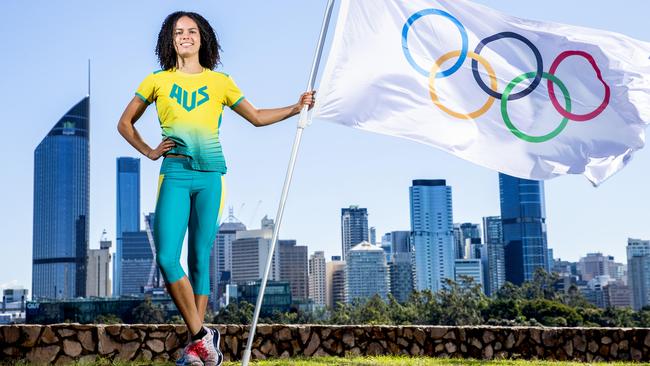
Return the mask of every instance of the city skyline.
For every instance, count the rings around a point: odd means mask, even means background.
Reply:
[[[114,130],[120,114],[140,80],[157,67],[152,50],[163,17],[178,7],[167,2],[154,9],[140,4],[123,13],[123,6],[101,5],[97,10],[81,1],[70,6],[75,11],[65,12],[53,4],[3,3],[0,8],[9,18],[1,27],[4,33],[23,28],[25,35],[9,41],[8,47],[23,55],[24,63],[3,59],[3,67],[16,71],[2,77],[3,85],[13,85],[0,92],[4,103],[15,107],[7,110],[7,132],[12,138],[1,151],[27,157],[6,162],[10,178],[2,183],[4,204],[15,209],[3,213],[0,221],[8,229],[0,249],[22,248],[0,260],[0,286],[17,284],[29,288],[31,283],[32,163],[28,157],[54,121],[86,93],[86,59],[93,59],[91,120],[90,248],[97,248],[103,228],[115,241],[115,171],[111,169],[117,156],[130,156],[142,159],[142,212],[153,212],[158,163],[139,156]],[[327,258],[340,252],[339,208],[355,204],[369,209],[369,226],[377,227],[377,234],[408,229],[408,184],[413,179],[445,179],[454,189],[454,221],[480,223],[482,217],[499,215],[497,174],[425,146],[403,140],[370,134],[315,121],[306,131],[280,236],[308,243],[310,252],[324,250]],[[212,6],[195,4],[190,9],[203,14],[214,24],[224,48],[223,69],[232,74],[252,102],[263,107],[293,103],[304,85],[325,3],[285,2],[282,6],[241,1],[224,12]],[[642,210],[649,202],[644,190],[645,167],[650,163],[650,154],[643,149],[625,169],[595,191],[582,177],[564,177],[546,182],[548,244],[558,258],[576,260],[584,253],[600,251],[623,261],[627,237],[650,239],[650,230]],[[252,129],[230,111],[224,118],[224,147],[231,172],[226,176],[230,194],[226,205],[235,207],[235,214],[247,225],[258,222],[263,213],[275,213],[295,123],[294,119],[266,129]],[[650,39],[650,30],[642,29],[644,2],[631,0],[624,9],[608,9],[612,16],[602,17],[605,1],[567,4],[554,0],[546,4],[501,2],[485,0],[478,2],[518,16],[576,24],[621,32],[639,39]],[[155,143],[160,136],[154,113],[149,109],[138,126],[149,145]],[[49,97],[39,99],[36,107],[27,95],[35,84]],[[58,72],[38,73],[42,54],[48,54],[48,68]],[[290,22],[282,18],[286,9],[301,8],[300,13],[289,13]],[[18,23],[27,17],[34,21],[25,29]],[[125,38],[122,28],[142,36]],[[257,55],[265,55],[266,66],[260,67]],[[80,29],[86,30],[77,37],[61,37],[60,34],[78,34]],[[559,4],[567,7],[562,13],[551,10]],[[125,52],[132,59],[126,67],[122,62]],[[110,38],[104,36],[108,27],[114,30]],[[258,24],[249,29],[241,24]],[[34,42],[24,40],[39,39],[38,48]]]

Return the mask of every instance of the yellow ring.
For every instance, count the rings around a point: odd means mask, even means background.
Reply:
[[[479,109],[468,114],[459,113],[448,108],[439,101],[435,89],[434,85],[438,71],[443,63],[454,57],[459,57],[462,51],[458,50],[456,51],[452,51],[440,57],[434,64],[431,70],[429,78],[429,89],[431,98],[434,104],[442,110],[450,115],[459,119],[475,119],[486,113],[494,103],[495,99],[491,97],[488,97],[488,101]],[[471,52],[467,52],[467,57],[476,60],[481,63],[488,73],[490,80],[491,89],[495,91],[497,90],[497,79],[494,70],[488,62],[488,61],[478,54],[470,51]]]

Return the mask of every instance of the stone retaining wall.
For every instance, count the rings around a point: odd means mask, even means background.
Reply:
[[[260,325],[254,343],[253,358],[312,356],[380,355],[384,354],[485,359],[513,358],[530,359],[596,361],[627,360],[650,361],[650,328],[565,328],[509,327],[374,326],[267,325]],[[22,325],[0,326],[0,362],[9,363],[15,360],[26,360],[33,363],[49,363],[64,364],[75,360],[92,361],[99,357],[114,360],[176,360],[186,342],[188,334],[185,326],[175,325],[98,325],[59,324],[55,325]],[[226,360],[240,359],[248,336],[248,327],[237,325],[214,325],[222,334],[221,344]]]

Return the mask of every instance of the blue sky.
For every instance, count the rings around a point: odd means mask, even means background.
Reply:
[[[90,246],[96,249],[103,228],[114,241],[115,223],[115,157],[139,155],[116,132],[116,122],[140,81],[158,66],[153,52],[159,27],[167,14],[181,9],[199,12],[209,20],[217,32],[224,51],[221,69],[232,75],[250,101],[261,108],[293,104],[306,84],[326,1],[276,1],[248,0],[205,2],[172,1],[106,2],[67,1],[65,7],[49,1],[1,1],[3,56],[0,60],[0,101],[4,136],[0,151],[3,157],[0,255],[0,286],[15,285],[31,287],[33,184],[33,151],[55,122],[87,93],[86,60],[92,59],[91,133]],[[480,222],[482,216],[499,215],[498,174],[434,149],[408,141],[360,131],[316,120],[306,129],[280,236],[309,246],[309,251],[325,250],[327,257],[340,254],[340,208],[355,204],[369,208],[369,224],[377,228],[378,237],[387,231],[409,229],[408,188],[413,179],[445,179],[453,188],[454,222]],[[587,252],[601,251],[624,263],[627,237],[650,238],[650,226],[647,218],[650,151],[640,150],[628,167],[595,190],[582,176],[561,177],[546,183],[548,242],[558,258],[576,260]],[[227,206],[233,206],[236,214],[247,226],[258,227],[262,215],[275,216],[295,130],[296,119],[266,128],[255,129],[232,112],[225,113],[221,136],[229,168]],[[604,0],[495,1],[477,1],[520,17],[582,25],[621,33],[650,42],[650,29],[647,25],[647,0],[626,0],[615,5]],[[142,157],[142,211],[153,211],[159,164]],[[154,109],[150,107],[136,126],[150,146],[160,141],[160,133]]]

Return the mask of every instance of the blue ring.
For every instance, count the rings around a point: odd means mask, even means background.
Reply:
[[[481,40],[474,51],[474,53],[479,54],[486,45],[494,41],[506,38],[511,38],[519,40],[528,46],[532,51],[535,57],[537,65],[536,75],[530,85],[525,89],[514,94],[509,95],[508,100],[510,101],[522,98],[533,92],[539,85],[543,77],[543,60],[539,50],[532,42],[520,34],[506,31],[507,32],[501,32]],[[497,99],[502,99],[503,94],[493,90],[482,81],[476,60],[472,60],[472,70],[475,80],[484,92]]]
[[[461,34],[462,40],[462,44],[461,53],[456,63],[446,70],[438,72],[435,77],[440,78],[448,77],[457,71],[462,65],[467,57],[468,49],[468,38],[466,30],[459,20],[450,14],[442,10],[436,9],[423,9],[413,14],[405,23],[402,32],[402,49],[407,60],[413,68],[425,77],[429,77],[430,71],[419,66],[411,56],[408,46],[408,32],[412,24],[421,17],[428,15],[437,15],[445,17],[452,21],[458,28]]]

